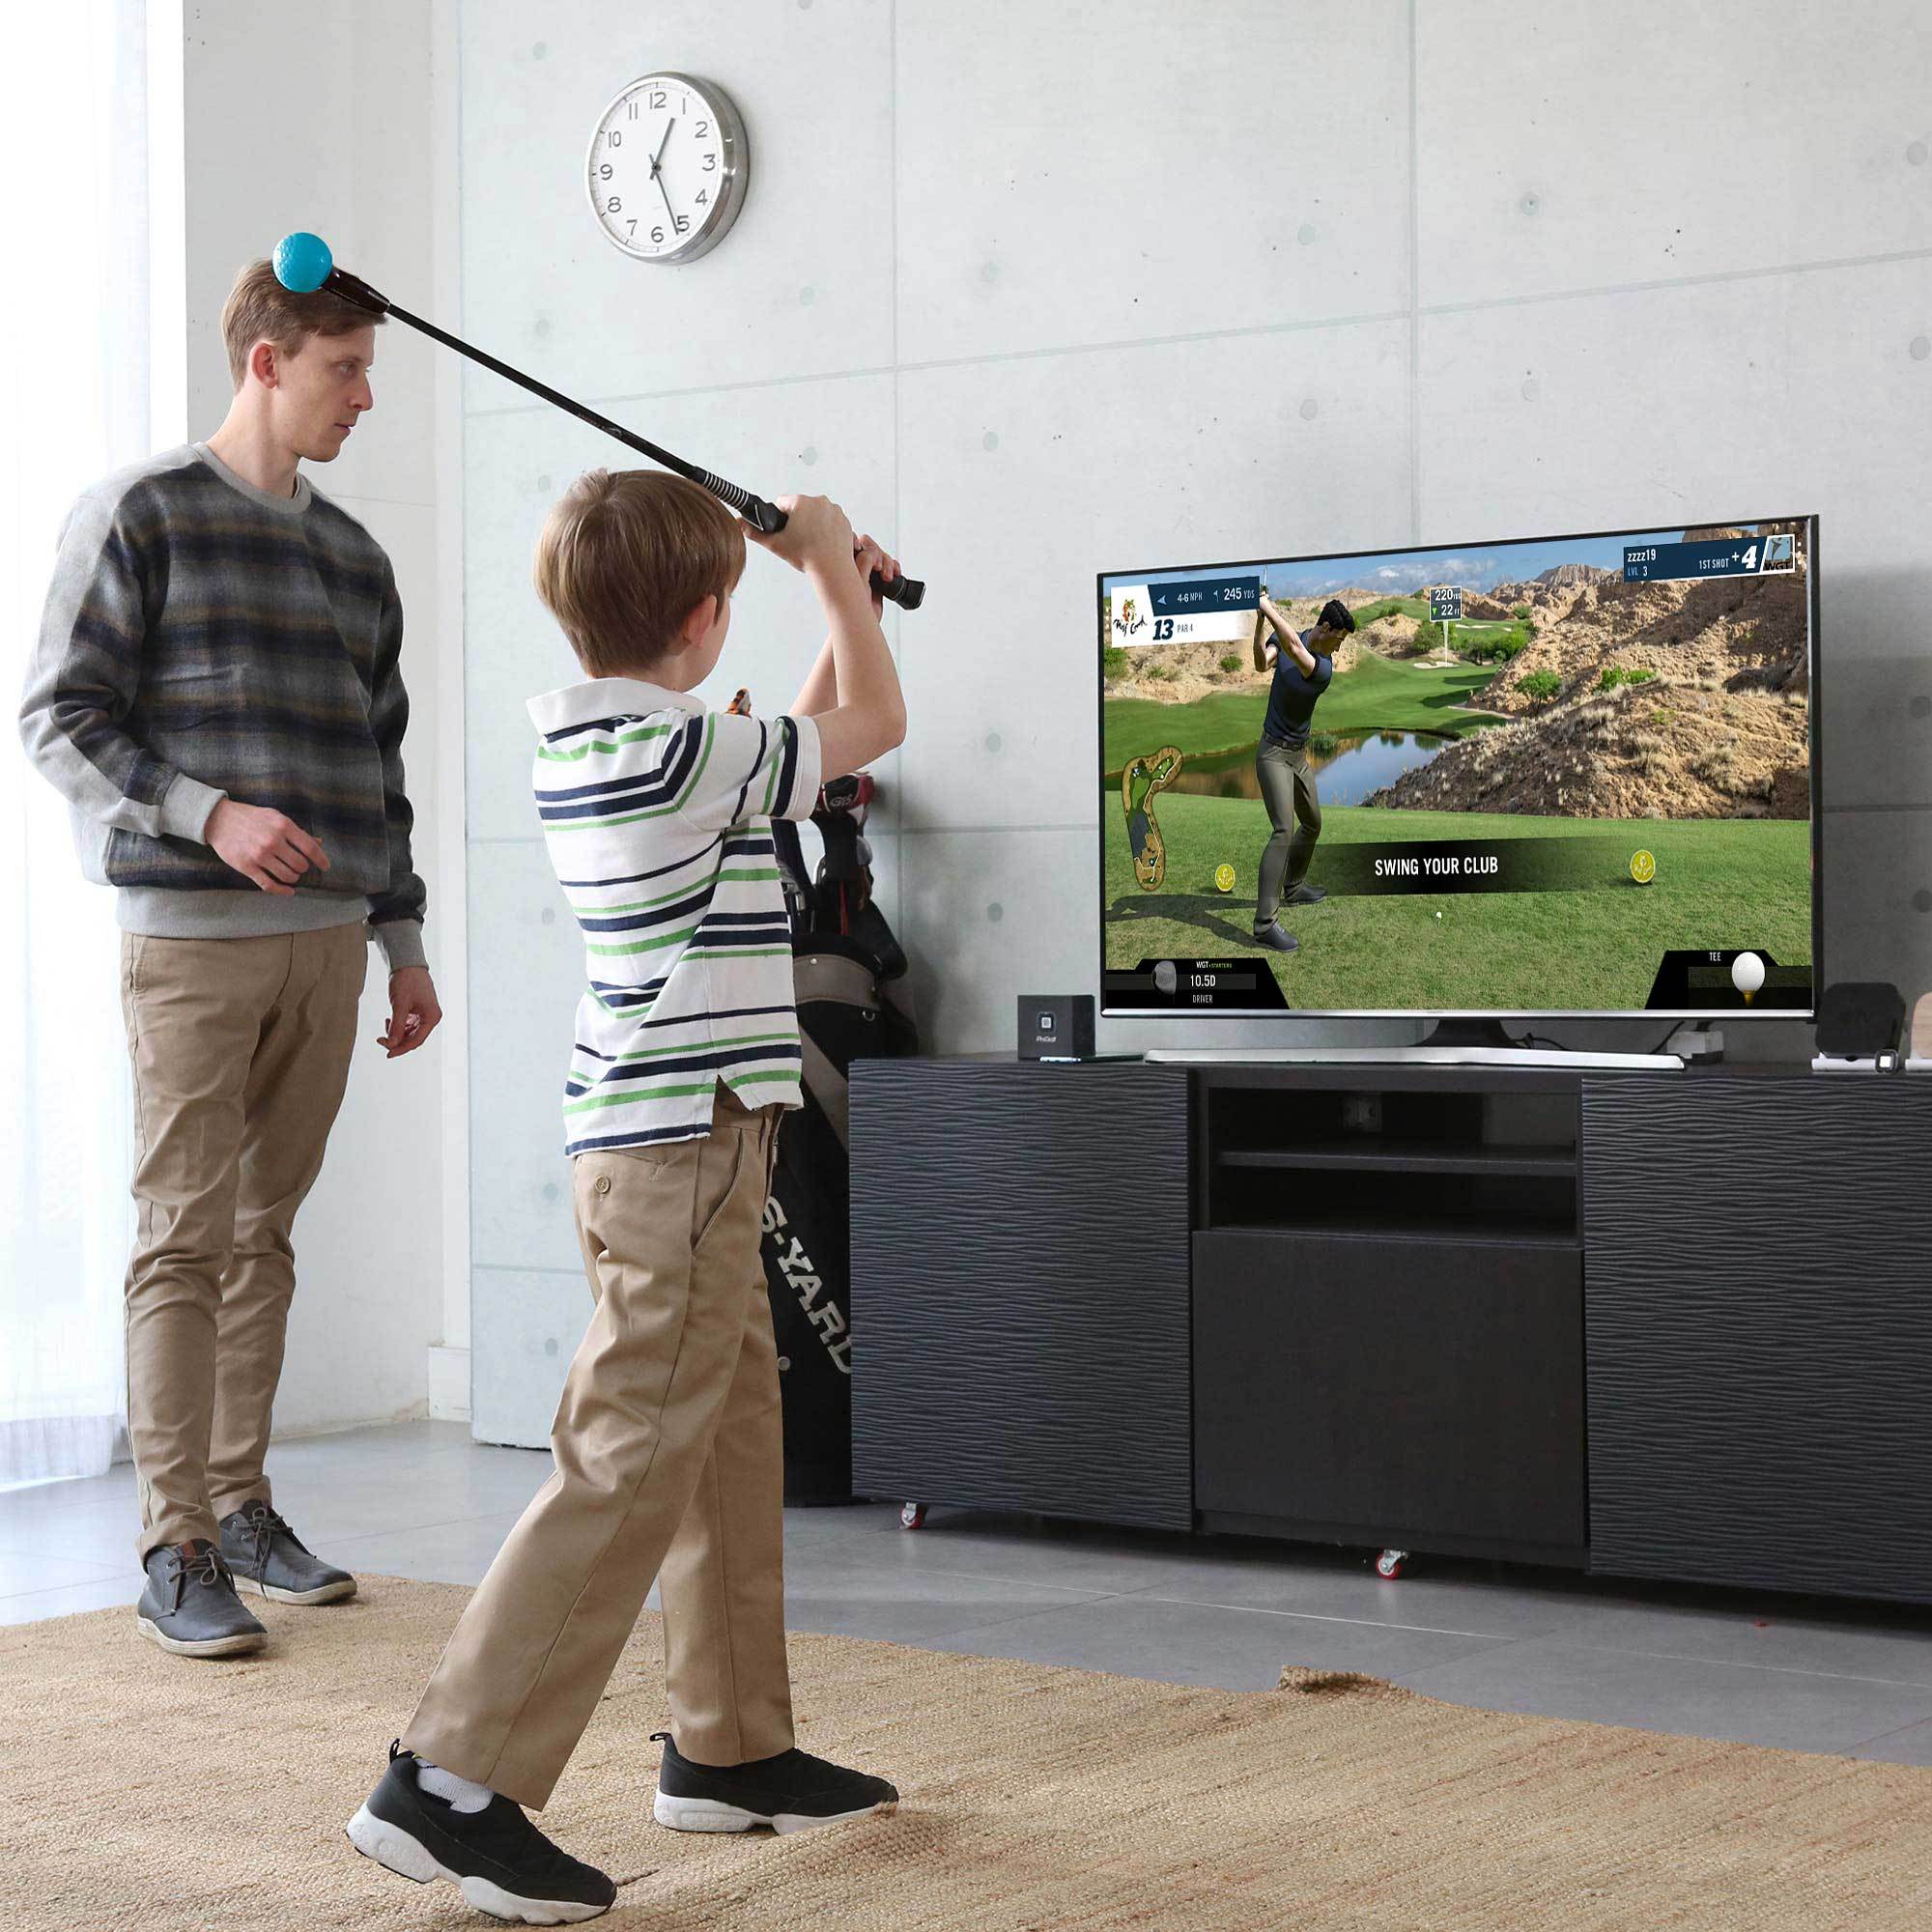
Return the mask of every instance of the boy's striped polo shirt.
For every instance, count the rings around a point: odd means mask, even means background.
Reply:
[[[819,734],[811,718],[762,719],[713,712],[697,697],[630,678],[602,678],[532,697],[527,706],[541,737],[534,763],[534,791],[551,859],[584,937],[587,962],[564,1097],[566,1152],[644,1147],[709,1133],[716,1083],[724,1080],[746,1105],[803,1105],[790,934],[769,821],[809,817],[821,784]]]

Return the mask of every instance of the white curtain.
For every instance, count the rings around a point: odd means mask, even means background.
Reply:
[[[81,880],[63,801],[28,764],[15,740],[0,753],[0,1166],[6,1232],[0,1261],[0,1486],[99,1472],[108,1465],[125,1411],[120,1288],[133,1221],[128,1194],[131,1130],[112,892]],[[10,716],[16,702],[65,513],[85,484],[149,452],[149,263],[146,32],[141,0],[68,0],[10,14],[0,86],[0,251],[11,292],[0,307],[0,357],[10,397],[0,475],[0,574],[11,668]]]

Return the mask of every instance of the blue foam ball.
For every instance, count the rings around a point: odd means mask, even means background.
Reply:
[[[332,270],[332,256],[327,244],[318,236],[305,232],[295,232],[286,236],[277,243],[273,253],[272,264],[278,281],[292,293],[311,293],[321,288]]]

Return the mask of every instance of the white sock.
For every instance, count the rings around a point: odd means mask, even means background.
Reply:
[[[488,1806],[495,1795],[491,1787],[471,1781],[441,1768],[426,1762],[419,1762],[418,1786],[449,1803],[456,1811],[465,1813],[480,1811]]]

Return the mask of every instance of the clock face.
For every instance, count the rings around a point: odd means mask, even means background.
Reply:
[[[599,118],[588,148],[586,188],[599,225],[611,243],[637,259],[662,263],[689,261],[708,251],[728,230],[743,200],[749,156],[743,125],[730,99],[720,88],[686,75],[667,72],[644,76],[621,91]]]

